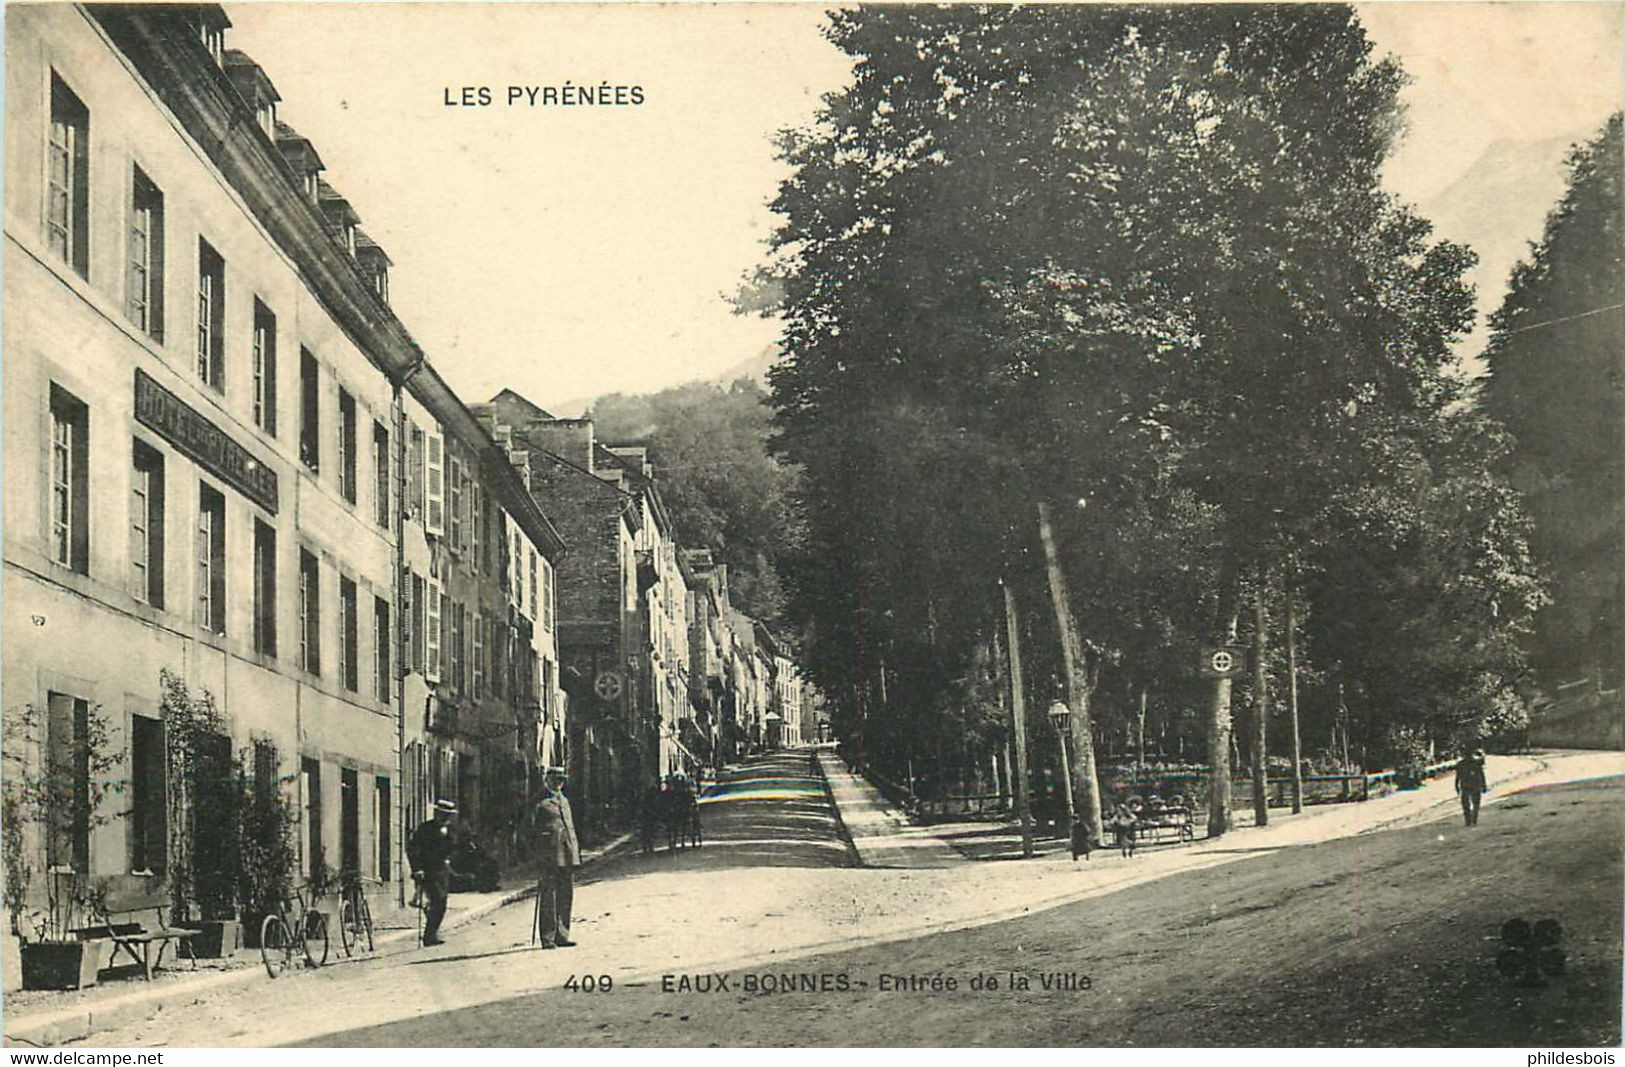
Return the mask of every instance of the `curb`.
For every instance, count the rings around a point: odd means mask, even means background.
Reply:
[[[812,753],[812,761],[822,781],[824,790],[829,803],[838,834],[845,843],[855,867],[869,867],[847,826],[838,803],[835,798],[829,777],[823,766],[821,750],[815,747]]]
[[[186,1004],[257,981],[263,981],[263,967],[250,966],[156,988],[143,989],[104,1002],[42,1013],[35,1019],[20,1019],[14,1028],[8,1020],[0,1019],[4,1026],[4,1041],[7,1046],[53,1047],[141,1021],[171,1005]],[[535,895],[535,881],[499,897],[446,917],[442,929],[449,931],[465,927],[509,905]],[[417,950],[415,930],[395,930],[375,938],[375,951],[367,956],[329,962],[329,966],[352,965]],[[631,840],[633,835],[630,831],[583,856],[582,869],[609,857]]]

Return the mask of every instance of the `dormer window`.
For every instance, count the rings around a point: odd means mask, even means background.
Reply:
[[[318,203],[333,237],[347,253],[354,257],[356,253],[356,227],[361,219],[345,199],[327,183],[318,179]]]
[[[297,178],[300,190],[313,205],[320,207],[322,190],[319,175],[323,169],[322,161],[310,142],[285,122],[275,119],[273,110],[273,138],[279,150]]]
[[[276,107],[280,95],[261,67],[248,54],[236,49],[229,49],[224,54],[224,68],[238,95],[266,136],[274,141],[280,139],[277,128]]]
[[[200,19],[199,26],[200,40],[210,56],[217,66],[224,67],[224,28],[205,19]]]

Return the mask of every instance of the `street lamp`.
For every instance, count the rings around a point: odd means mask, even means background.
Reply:
[[[1067,818],[1068,832],[1076,819],[1075,806],[1067,740],[1069,723],[1071,715],[1070,707],[1057,697],[1047,709],[1048,717],[1055,726],[1059,739]]]

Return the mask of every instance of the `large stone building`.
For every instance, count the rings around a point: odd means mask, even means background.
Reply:
[[[168,845],[162,671],[213,697],[225,720],[222,744],[252,754],[258,777],[279,784],[297,810],[300,868],[346,867],[381,883],[400,878],[402,835],[441,792],[461,796],[482,835],[509,834],[507,798],[521,794],[539,762],[563,755],[549,566],[563,544],[526,489],[509,450],[496,444],[435,373],[388,305],[388,257],[358,229],[357,212],[325,181],[316,148],[277,119],[278,92],[252,59],[224,47],[228,20],[218,6],[37,6],[8,8],[6,69],[4,703],[9,774],[37,772],[104,726],[122,775],[97,819],[48,818],[28,829],[36,870],[48,863],[135,888],[162,886]]]
[[[601,832],[630,816],[632,806],[660,776],[694,772],[711,759],[710,721],[699,723],[691,650],[694,590],[643,446],[608,446],[598,440],[591,419],[559,419],[509,389],[478,409],[496,436],[524,454],[532,491],[546,502],[572,552],[558,572],[558,645],[572,708],[571,768],[577,805],[592,833]]]

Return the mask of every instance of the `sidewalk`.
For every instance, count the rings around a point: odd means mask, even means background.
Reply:
[[[929,828],[914,825],[902,814],[893,809],[875,786],[862,776],[848,771],[831,750],[813,749],[814,764],[826,780],[836,812],[861,866],[872,867],[922,868],[950,866],[967,861],[966,857]]]
[[[864,866],[919,867],[946,865],[957,860],[1008,860],[1021,858],[1021,834],[1016,820],[940,820],[916,823],[887,803],[877,788],[864,777],[850,773],[832,752],[820,752],[817,757],[830,783],[831,794]],[[1286,808],[1270,808],[1268,827],[1256,828],[1251,804],[1244,798],[1232,808],[1232,834],[1220,839],[1228,851],[1237,848],[1236,832],[1247,845],[1274,848],[1375,831],[1426,817],[1435,818],[1455,810],[1453,780],[1446,774],[1414,790],[1404,790],[1358,802],[1311,805],[1295,816]],[[1493,803],[1511,787],[1539,777],[1554,759],[1573,761],[1583,756],[1571,753],[1546,757],[1491,756],[1486,767],[1490,788],[1485,803]],[[1034,826],[1035,860],[1071,859],[1067,840],[1044,833]],[[1199,824],[1196,841],[1190,845],[1161,844],[1143,847],[1142,857],[1167,851],[1218,851],[1219,842],[1208,843]],[[1613,773],[1625,773],[1625,758],[1617,753],[1585,753],[1583,759]]]
[[[139,977],[120,978],[79,991],[14,991],[6,993],[0,1018],[6,1046],[54,1046],[140,1020],[169,1006],[189,1004],[257,983],[269,983],[258,949],[239,949],[230,959],[199,961],[196,972],[188,964],[170,963],[148,983]],[[418,911],[392,905],[378,908],[374,916],[374,952],[345,958],[338,930],[331,930],[327,966],[362,966],[379,958],[418,951]],[[531,867],[504,872],[501,883],[512,888],[486,893],[452,893],[441,929],[448,932],[473,924],[509,904],[532,897],[536,887]],[[583,854],[583,868],[620,851],[633,837],[629,832]]]

